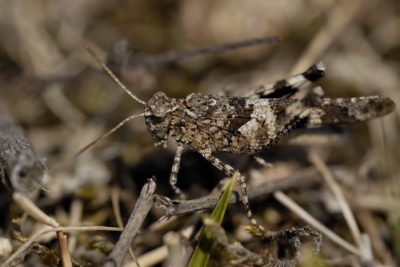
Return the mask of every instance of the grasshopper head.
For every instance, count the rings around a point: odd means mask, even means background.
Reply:
[[[172,103],[171,99],[167,97],[165,93],[161,92],[158,92],[149,100],[145,108],[145,120],[153,136],[157,141],[166,140],[169,131],[171,119]]]

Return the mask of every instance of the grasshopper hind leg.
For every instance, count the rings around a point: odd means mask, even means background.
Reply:
[[[251,210],[247,192],[247,185],[244,177],[245,176],[241,175],[238,171],[236,181],[239,185],[241,189],[242,202],[245,210],[246,215],[248,218],[252,226],[256,227],[261,233],[261,235],[265,235],[266,232],[264,227],[259,224],[253,216],[253,214]],[[235,172],[234,168],[227,164],[223,162],[217,158],[213,156],[209,152],[205,151],[201,151],[200,154],[217,168],[225,172],[228,176],[233,176]]]

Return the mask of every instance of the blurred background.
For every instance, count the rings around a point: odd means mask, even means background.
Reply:
[[[383,95],[400,104],[400,3],[395,0],[314,1],[220,0],[187,1],[157,0],[106,1],[102,0],[12,1],[0,0],[0,101],[24,129],[27,137],[49,169],[44,183],[48,191],[36,195],[36,204],[64,225],[80,225],[86,222],[96,225],[116,226],[110,203],[111,191],[118,187],[120,191],[122,217],[125,222],[133,208],[138,191],[148,178],[154,175],[158,181],[157,193],[175,197],[167,183],[176,147],[172,139],[167,149],[156,148],[143,120],[139,118],[126,125],[105,141],[77,158],[71,159],[74,153],[110,129],[127,116],[143,112],[142,106],[129,97],[97,64],[84,48],[86,43],[108,64],[134,94],[146,101],[156,92],[161,91],[172,97],[184,97],[193,92],[216,94],[227,91],[239,94],[251,88],[302,72],[315,62],[324,61],[327,70],[325,78],[317,83],[323,87],[327,98]],[[390,115],[370,122],[345,127],[334,140],[313,148],[329,164],[341,167],[345,175],[337,177],[351,205],[362,232],[367,232],[371,238],[375,262],[380,265],[395,266],[400,253],[399,202],[400,193],[398,115],[399,108]],[[255,184],[260,180],[284,177],[310,164],[306,158],[307,147],[301,144],[300,149],[277,147],[266,153],[266,160],[274,164],[274,168],[261,168],[246,156],[220,155],[221,159],[244,171]],[[330,191],[322,184],[289,192],[296,201],[323,223],[348,241],[354,242]],[[224,175],[195,153],[184,151],[178,183],[190,199],[207,195]],[[280,36],[279,44],[263,45],[218,54],[151,64],[149,55],[156,59],[165,52],[191,50],[215,44],[234,42],[264,36]],[[253,202],[253,207],[267,229],[279,230],[306,224],[270,197]],[[140,255],[162,244],[162,236],[167,230],[151,231],[147,226],[161,216],[160,211],[152,211],[144,226],[143,235],[135,240],[135,255]],[[335,266],[358,266],[361,260],[326,240],[319,256],[324,264]],[[73,257],[96,265],[96,260],[89,256],[95,249],[89,245],[94,237],[87,234],[81,238],[73,237]],[[246,217],[240,206],[236,212],[228,215],[227,229],[243,244],[248,240],[237,226],[246,224]],[[8,214],[11,196],[4,190],[1,199],[2,213]],[[32,222],[24,228],[28,236],[39,226]],[[119,236],[101,234],[101,239],[113,243]],[[7,234],[9,227],[5,219],[1,223],[3,236]],[[167,229],[178,229],[180,225],[176,222]],[[36,263],[38,258],[28,257],[27,262]],[[44,244],[53,245],[50,237]]]

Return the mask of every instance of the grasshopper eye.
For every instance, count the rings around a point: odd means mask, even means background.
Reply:
[[[158,118],[163,118],[167,115],[168,111],[168,107],[165,105],[161,104],[159,105],[155,105],[153,109],[152,110],[153,117],[154,116]]]
[[[161,119],[165,118],[171,109],[171,99],[168,98],[165,94],[166,93],[158,92],[149,100],[148,107],[148,111],[150,111],[151,115],[156,118]]]

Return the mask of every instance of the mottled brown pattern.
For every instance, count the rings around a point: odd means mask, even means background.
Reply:
[[[185,99],[178,99],[168,98],[164,93],[157,93],[149,102],[145,111],[149,114],[146,118],[146,122],[156,141],[165,140],[169,134],[179,142],[191,147],[194,151],[205,151],[209,152],[224,151],[236,154],[257,154],[270,145],[272,141],[276,142],[301,119],[305,120],[307,125],[339,124],[354,123],[360,121],[365,121],[391,112],[394,108],[394,103],[388,98],[376,96],[344,99],[324,99],[319,106],[308,106],[295,99],[251,99],[235,97],[221,97],[199,94],[192,94]]]
[[[182,151],[185,145],[198,152],[216,167],[231,177],[234,173],[234,168],[211,155],[215,151],[224,151],[235,154],[256,154],[276,143],[284,136],[299,124],[312,125],[317,125],[337,123],[351,123],[368,120],[391,112],[396,105],[388,98],[376,96],[344,99],[335,99],[323,98],[322,88],[314,87],[303,99],[295,99],[291,98],[295,92],[324,76],[325,70],[323,63],[317,63],[301,74],[296,75],[272,84],[265,85],[248,92],[245,97],[236,97],[208,95],[197,93],[190,94],[184,99],[169,98],[162,92],[156,93],[147,103],[134,96],[115,76],[106,66],[102,65],[108,72],[132,98],[145,106],[144,117],[149,130],[158,145],[166,145],[166,141],[169,135],[177,141],[177,149],[170,177],[170,183],[175,192],[183,196],[182,192],[176,185]],[[237,174],[237,181],[241,187],[243,203],[246,213],[252,224],[264,231],[257,223],[253,217],[248,202],[246,181],[242,175]],[[120,127],[121,123],[108,134]]]
[[[146,123],[156,141],[164,143],[169,135],[174,137],[178,144],[177,152],[172,169],[170,180],[171,185],[175,192],[182,195],[181,191],[176,186],[177,177],[183,145],[188,145],[191,149],[200,153],[215,166],[230,175],[234,174],[234,169],[210,154],[216,151],[224,151],[235,154],[256,154],[276,143],[298,124],[312,125],[352,123],[368,120],[391,112],[395,106],[392,100],[384,97],[374,96],[357,98],[339,99],[322,98],[320,88],[315,88],[301,100],[293,99],[283,99],[277,98],[257,99],[197,94],[192,94],[183,99],[168,98],[164,93],[156,93],[148,103],[145,109]],[[243,176],[239,175],[238,182],[242,189],[243,200],[246,212],[252,223],[256,224],[249,207],[246,191],[246,184]]]

